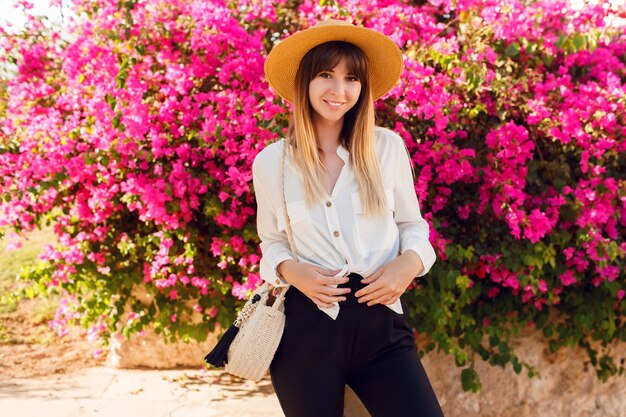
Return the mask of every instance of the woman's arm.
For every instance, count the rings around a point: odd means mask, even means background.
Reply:
[[[367,286],[354,293],[360,303],[367,302],[368,306],[379,304],[393,305],[398,300],[415,277],[423,276],[429,271],[436,259],[435,251],[429,241],[429,226],[427,222],[421,215],[413,180],[409,157],[403,139],[393,132],[387,140],[393,141],[393,161],[398,165],[390,171],[395,175],[394,200],[394,219],[399,229],[400,247],[401,255],[379,268],[372,274],[360,281]]]
[[[402,138],[394,133],[396,141],[395,147],[397,164],[395,186],[394,190],[395,208],[394,218],[399,230],[400,240],[400,252],[402,256],[408,251],[412,251],[419,256],[423,266],[416,276],[421,277],[429,271],[435,262],[436,254],[429,240],[429,226],[427,221],[422,217],[419,204],[415,190],[411,166],[407,149]]]
[[[285,231],[279,231],[276,215],[278,210],[276,204],[282,200],[277,200],[282,197],[282,190],[278,193],[275,186],[268,186],[272,173],[267,170],[272,167],[272,163],[280,163],[280,158],[276,161],[266,161],[265,158],[274,155],[263,155],[259,153],[253,162],[252,167],[253,184],[257,206],[257,232],[261,241],[260,246],[262,253],[260,264],[260,275],[262,279],[277,287],[282,287],[289,284],[279,275],[277,268],[280,263],[286,260],[293,260],[289,243]],[[273,165],[274,169],[279,165]]]

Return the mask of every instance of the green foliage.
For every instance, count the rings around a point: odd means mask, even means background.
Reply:
[[[254,220],[254,193],[231,178],[248,181],[253,153],[284,133],[289,113],[261,82],[262,71],[252,72],[277,40],[307,24],[298,9],[304,3],[293,0],[272,4],[228,2],[219,31],[199,32],[197,40],[220,34],[214,56],[201,49],[198,54],[188,35],[196,29],[190,16],[156,8],[143,16],[150,24],[138,21],[133,9],[145,2],[119,0],[113,24],[95,28],[72,55],[109,53],[116,70],[107,75],[91,69],[70,80],[63,62],[47,50],[43,86],[55,92],[23,103],[42,114],[51,108],[60,94],[75,85],[76,100],[87,103],[75,115],[59,111],[60,117],[75,120],[67,130],[58,130],[56,147],[85,148],[62,155],[61,168],[21,188],[22,172],[0,178],[1,203],[40,201],[47,192],[57,192],[53,212],[23,209],[36,225],[55,223],[66,239],[80,242],[71,247],[56,241],[55,254],[79,248],[83,259],[34,261],[34,246],[28,256],[0,254],[0,289],[6,310],[20,297],[50,296],[54,287],[76,297],[64,310],[67,322],[97,329],[105,346],[115,333],[128,338],[151,325],[166,341],[204,341],[210,332],[227,329],[258,276],[258,241]],[[545,28],[545,34],[495,38],[493,25],[485,24],[476,9],[435,18],[442,24],[428,42],[421,42],[422,28],[405,16],[386,16],[365,6],[358,17],[336,0],[318,2],[337,16],[390,25],[399,18],[407,26],[393,34],[402,41],[408,80],[429,77],[377,103],[379,123],[403,133],[416,161],[416,186],[425,197],[420,202],[433,227],[439,259],[426,277],[404,295],[413,328],[428,339],[423,354],[438,349],[455,357],[464,391],[478,392],[482,386],[474,365],[477,359],[533,377],[540,371],[517,355],[510,341],[530,326],[543,334],[551,351],[575,346],[586,351],[601,381],[624,373],[623,353],[608,349],[614,341],[626,341],[622,271],[617,280],[596,281],[595,269],[624,264],[623,225],[615,226],[618,239],[607,239],[596,225],[578,226],[587,204],[567,190],[593,191],[593,205],[606,196],[615,218],[626,196],[623,184],[626,160],[618,151],[590,152],[556,137],[572,105],[557,88],[538,95],[535,86],[560,75],[568,79],[570,91],[585,81],[587,90],[598,90],[606,80],[585,79],[594,65],[564,65],[575,53],[582,59],[599,46],[604,34]],[[177,189],[169,176],[176,161],[181,171],[205,187],[197,207],[188,211],[190,219],[177,228],[164,226],[161,218],[138,214],[137,207],[153,196],[135,192],[112,192],[110,199],[92,200],[117,206],[101,220],[90,222],[82,219],[76,206],[92,194],[141,176],[152,192],[160,180],[164,184],[158,197],[167,200],[161,216],[180,217],[189,194],[174,200]],[[527,204],[546,212],[547,189],[566,201],[556,209],[557,225],[536,240],[514,235],[505,216],[529,209],[506,198],[492,206],[492,201],[513,189],[523,191]],[[534,147],[527,162],[514,167],[509,178],[488,179],[489,172],[508,169],[511,161],[496,155],[501,150],[487,144],[487,136],[510,122],[525,132]],[[29,134],[0,136],[0,156],[18,156],[24,143],[37,142],[29,152],[32,157],[44,155],[53,135],[27,124],[31,112],[14,118]],[[145,121],[165,133],[160,156],[150,137],[129,137],[128,116],[146,106]],[[598,126],[607,112],[601,109],[586,117],[570,116],[590,140],[624,140]],[[576,270],[576,285],[564,286],[559,277],[573,267],[563,251],[567,248],[588,249],[599,261]],[[577,187],[592,177],[583,168],[583,156],[594,162],[586,168],[602,170],[616,182],[616,192],[605,182]],[[469,162],[472,177],[445,181],[445,163]],[[257,52],[239,50],[228,36],[242,36],[237,30],[258,36]],[[8,116],[8,84],[0,79],[0,117]],[[84,163],[88,188],[70,172],[69,161]],[[593,98],[623,110],[624,98],[599,93]],[[220,66],[243,56],[249,57],[224,78]],[[88,139],[103,131],[113,138],[107,149]],[[89,2],[84,13],[91,19],[99,19],[97,2]],[[191,111],[196,112],[178,138],[172,134]],[[539,102],[549,114],[529,122]],[[192,154],[187,160],[162,152],[165,148]],[[171,276],[205,282],[164,284]],[[100,236],[80,240],[98,226],[107,226]],[[32,285],[15,288],[12,283],[17,275]],[[179,67],[185,70],[173,79],[160,77]],[[31,46],[40,46],[38,34],[27,34]],[[10,227],[21,233],[26,224],[16,220]],[[463,218],[456,209],[469,204],[473,206]],[[232,227],[220,216],[244,220]],[[517,225],[526,231],[531,220],[522,217]],[[519,152],[522,144],[514,143],[504,151]],[[21,56],[8,56],[8,63],[20,64]],[[36,321],[48,319],[51,313],[44,309]],[[250,120],[255,129],[235,129]],[[490,199],[480,213],[477,208],[482,199]],[[439,204],[443,191],[450,191],[446,202]],[[166,124],[155,120],[162,111]],[[130,156],[120,150],[126,146],[132,149]],[[248,101],[236,101],[246,92]],[[520,184],[512,184],[520,171]],[[483,190],[493,184],[490,196]],[[216,127],[206,127],[213,117]],[[614,80],[624,79],[616,70]],[[0,327],[0,340],[7,338]]]

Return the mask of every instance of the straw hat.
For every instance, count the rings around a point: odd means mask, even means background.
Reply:
[[[353,25],[345,21],[328,19],[310,28],[303,30],[292,35],[275,45],[266,59],[264,67],[266,77],[269,83],[276,92],[285,99],[293,102],[295,78],[299,63],[306,53],[316,46],[329,41],[343,41],[351,43],[360,48],[367,55],[369,62],[372,94],[374,101],[387,93],[398,81],[403,68],[402,52],[393,41],[378,31]]]

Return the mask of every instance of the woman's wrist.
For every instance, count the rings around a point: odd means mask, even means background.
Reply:
[[[414,279],[416,277],[423,271],[424,267],[421,257],[413,250],[410,249],[403,252],[400,256],[406,262],[407,268],[411,271],[411,275]]]
[[[287,278],[286,273],[287,268],[288,270],[288,266],[289,262],[295,262],[294,260],[288,259],[279,263],[276,268],[277,271],[280,276],[280,278],[284,280],[285,282],[290,284],[290,282]]]

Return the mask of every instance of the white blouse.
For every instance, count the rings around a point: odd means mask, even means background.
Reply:
[[[429,239],[429,225],[421,214],[415,190],[408,154],[403,139],[393,131],[377,126],[375,130],[377,155],[380,160],[388,210],[383,216],[366,217],[363,212],[354,170],[349,162],[350,155],[347,149],[340,144],[336,153],[345,162],[329,200],[310,207],[306,206],[303,178],[287,152],[285,163],[285,199],[299,262],[312,264],[331,270],[341,269],[337,276],[344,276],[352,272],[366,277],[407,250],[412,250],[419,255],[425,267],[418,276],[423,276],[429,271],[437,258]],[[279,179],[282,147],[285,141],[281,140],[266,146],[255,158],[252,166],[253,182],[257,203],[257,227],[262,255],[259,272],[262,279],[278,287],[289,285],[282,278],[275,268],[284,260],[293,259],[287,236],[282,203],[282,191]],[[339,311],[339,304],[335,302],[331,308],[319,308],[335,320]],[[399,314],[403,313],[400,299],[387,307]]]

